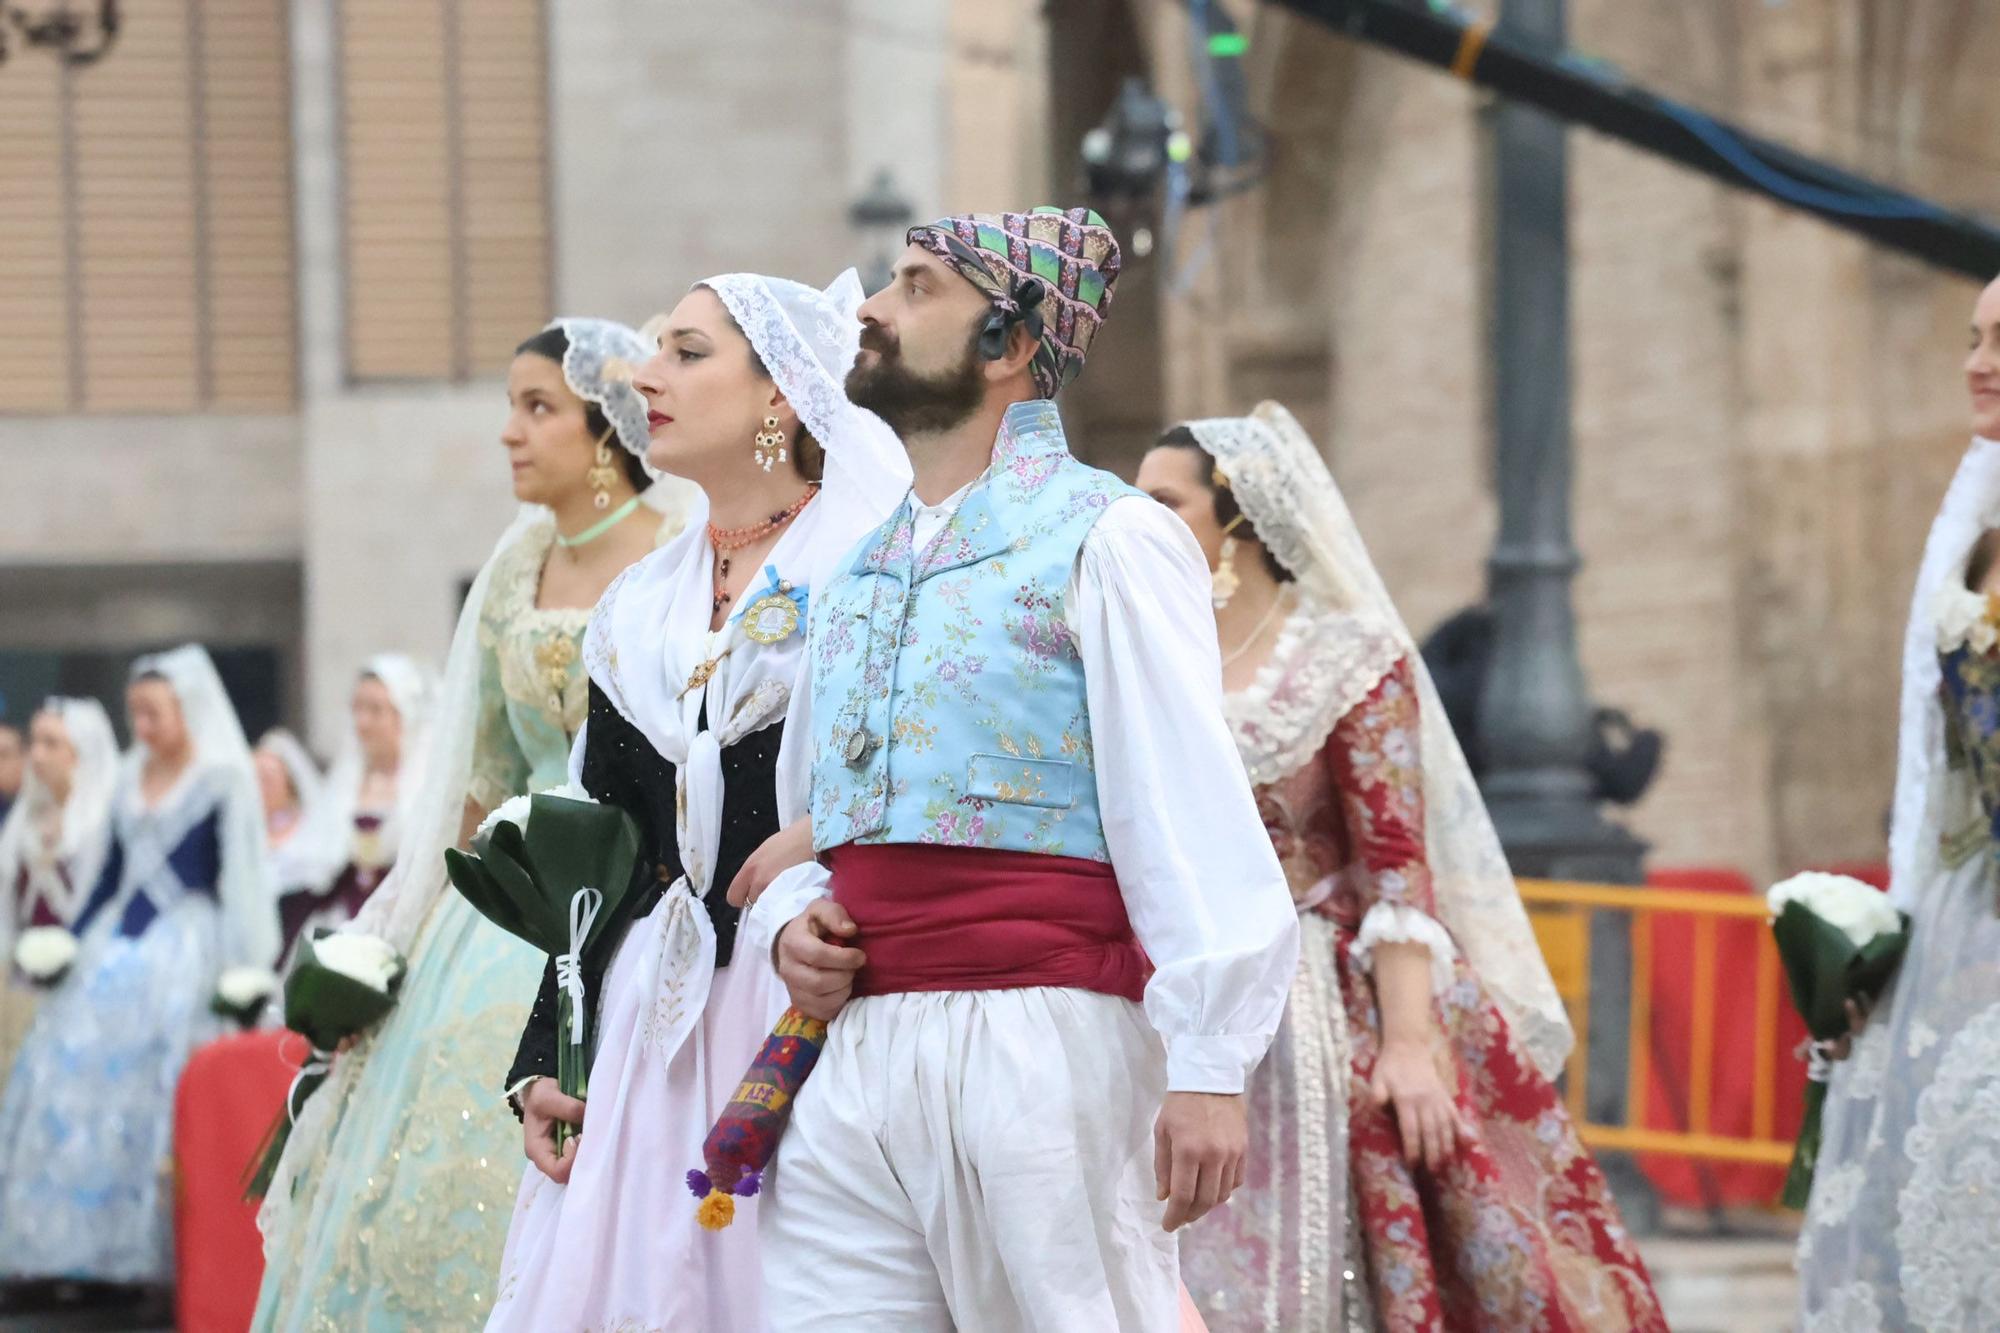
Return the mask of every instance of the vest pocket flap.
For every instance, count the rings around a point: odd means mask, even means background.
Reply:
[[[999,754],[979,753],[972,756],[968,763],[967,792],[968,797],[1036,807],[1063,809],[1074,805],[1075,765],[1069,761],[1033,759]]]

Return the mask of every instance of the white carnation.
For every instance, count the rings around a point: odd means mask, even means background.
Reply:
[[[1967,644],[1977,653],[1991,652],[2000,640],[2000,628],[1995,625],[1989,600],[1985,595],[1970,591],[1957,582],[1948,582],[1936,595],[1933,608],[1937,629],[1937,640],[1940,651],[1951,652]]]
[[[477,835],[487,835],[495,825],[502,822],[513,823],[524,835],[528,827],[533,795],[537,794],[584,802],[594,802],[594,798],[578,784],[564,784],[538,793],[518,795],[507,800],[486,816],[477,829]]]
[[[1901,917],[1886,895],[1870,885],[1848,876],[1810,871],[1790,878],[1772,887],[1766,898],[1772,914],[1779,914],[1788,903],[1795,902],[1844,933],[1858,947],[1881,935],[1896,933],[1903,929]]]
[[[313,955],[322,966],[386,994],[393,980],[403,970],[404,960],[387,942],[374,936],[351,931],[337,931],[314,940],[311,946]]]
[[[271,970],[252,966],[235,966],[224,969],[217,981],[216,995],[233,1010],[247,1010],[267,999],[277,987],[277,977]]]
[[[528,824],[531,796],[524,794],[510,798],[488,814],[479,825],[475,836],[484,836],[490,834],[494,827],[503,822],[515,824],[524,834]]]
[[[24,974],[34,981],[46,981],[59,975],[73,963],[78,950],[78,939],[67,929],[57,926],[40,926],[26,929],[18,936],[13,959]]]

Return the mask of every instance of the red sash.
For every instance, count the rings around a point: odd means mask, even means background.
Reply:
[[[1083,989],[1139,1001],[1152,967],[1134,937],[1112,867],[1102,862],[1033,853],[919,844],[847,844],[826,853],[834,896],[860,927],[855,942],[867,952],[869,963],[858,975],[854,995],[1049,987]]]

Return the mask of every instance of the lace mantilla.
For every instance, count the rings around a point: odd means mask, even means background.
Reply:
[[[1332,610],[1309,595],[1302,597],[1286,619],[1271,654],[1250,685],[1225,699],[1225,712],[1253,784],[1262,785],[1283,779],[1315,759],[1338,721],[1363,700],[1400,659],[1403,650],[1391,631],[1353,614]]]
[[[794,281],[744,273],[722,275],[703,282],[723,303],[794,410],[816,440],[823,443],[835,437],[838,421],[850,408],[843,382],[858,353],[861,328],[856,313],[864,296],[857,275],[850,268],[823,292]]]

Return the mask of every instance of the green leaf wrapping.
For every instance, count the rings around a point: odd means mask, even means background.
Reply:
[[[1815,1042],[1834,1042],[1850,1030],[1845,1005],[1851,999],[1874,1001],[1888,984],[1909,944],[1909,918],[1904,914],[1900,931],[1876,936],[1858,948],[1846,934],[1796,901],[1787,903],[1773,922],[1773,934],[1794,1004]],[[1785,1206],[1801,1210],[1808,1200],[1821,1146],[1823,1109],[1828,1089],[1824,1081],[1807,1081],[1804,1115],[1780,1199]]]
[[[384,992],[330,968],[321,962],[314,946],[324,930],[300,942],[298,956],[283,986],[285,1027],[302,1034],[316,1052],[331,1052],[346,1038],[359,1034],[382,1020],[393,1009],[406,969],[399,965]],[[245,1181],[245,1200],[261,1201],[275,1175],[297,1113],[326,1078],[326,1073],[303,1073],[289,1088],[285,1103],[267,1131]]]
[[[1795,1006],[1814,1039],[1822,1041],[1835,1040],[1849,1029],[1844,1003],[1851,998],[1874,999],[1886,985],[1906,949],[1909,937],[1907,916],[1902,931],[1877,936],[1860,948],[1842,931],[1797,902],[1789,902],[1773,923],[1773,933]]]
[[[603,898],[578,951],[587,958],[602,947],[631,889],[639,859],[639,830],[622,808],[538,793],[531,798],[526,834],[514,823],[502,821],[474,839],[471,852],[446,851],[447,872],[456,890],[487,919],[553,957],[569,952],[572,901],[582,889],[595,889]],[[584,1040],[572,1043],[573,1002],[567,990],[558,990],[557,1083],[565,1095],[584,1099],[592,1048],[589,996],[585,1001]],[[556,1130],[558,1150],[573,1135],[570,1126],[559,1124]]]

